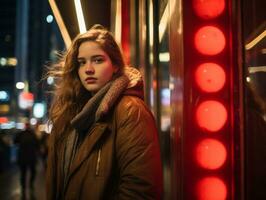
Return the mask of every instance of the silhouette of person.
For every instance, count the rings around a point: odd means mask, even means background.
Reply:
[[[39,149],[38,140],[36,136],[34,131],[30,128],[30,124],[26,122],[25,126],[25,130],[18,132],[16,137],[15,138],[15,142],[18,146],[18,150],[17,161],[20,171],[20,182],[22,191],[22,195],[25,196],[25,192],[27,179],[27,172],[30,171],[30,188],[33,192],[34,188],[34,184],[36,173],[36,167],[37,157]]]
[[[44,169],[46,169],[47,165],[48,148],[48,144],[49,134],[47,134],[47,133],[43,131],[42,130],[39,144],[40,148],[40,154],[42,162]]]
[[[7,143],[4,139],[4,130],[1,130],[0,137],[0,173],[5,170],[8,166],[9,160],[9,147]]]

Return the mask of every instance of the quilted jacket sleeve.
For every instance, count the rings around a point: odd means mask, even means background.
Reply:
[[[122,99],[118,105],[116,114],[117,128],[116,153],[120,177],[118,190],[116,199],[139,199],[137,200],[146,199],[161,199],[163,187],[162,184],[162,171],[160,154],[157,131],[154,118],[141,99],[134,97],[127,96],[122,98]]]

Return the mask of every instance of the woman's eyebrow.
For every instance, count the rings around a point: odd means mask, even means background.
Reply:
[[[91,58],[104,57],[104,55],[100,54],[99,55],[95,55],[91,56]]]
[[[95,58],[100,57],[105,57],[105,56],[101,54],[96,54],[98,55],[94,55],[89,58],[93,58],[91,59]],[[78,57],[77,60],[84,60],[86,58],[84,57],[80,56],[82,57]]]
[[[86,59],[83,57],[79,57],[78,56],[77,61],[81,61]]]

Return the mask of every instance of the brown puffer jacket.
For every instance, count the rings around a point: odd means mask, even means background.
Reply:
[[[127,89],[117,89],[114,85],[120,86],[124,84],[129,85],[127,81],[123,83],[115,80],[105,95],[96,113],[95,123],[91,127],[84,140],[76,151],[74,157],[72,148],[76,144],[77,138],[77,132],[86,126],[86,120],[90,116],[88,111],[93,104],[86,105],[82,112],[71,122],[76,129],[55,146],[53,144],[53,138],[49,155],[47,174],[47,200],[60,200],[64,199],[71,200],[105,200],[112,199],[123,200],[130,199],[135,200],[162,199],[162,173],[158,137],[153,116],[140,97],[140,93],[135,90],[140,86],[138,81]],[[132,77],[128,77],[132,80]]]

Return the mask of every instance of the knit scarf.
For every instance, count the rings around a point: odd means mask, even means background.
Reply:
[[[114,80],[109,82],[101,89],[91,98],[88,101],[83,108],[80,113],[79,113],[72,119],[71,123],[74,128],[79,132],[83,132],[88,130],[92,125],[103,118],[113,106],[117,100],[125,90],[127,88],[129,81],[128,77],[126,75],[122,75]]]

